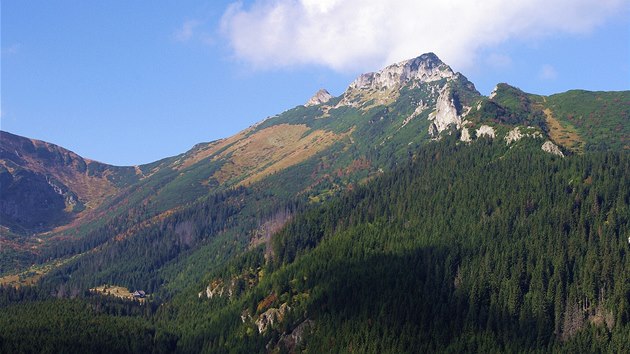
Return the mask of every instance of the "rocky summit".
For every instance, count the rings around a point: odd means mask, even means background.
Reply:
[[[454,73],[450,67],[442,62],[434,53],[427,53],[416,58],[404,61],[388,66],[377,72],[362,74],[354,81],[349,85],[349,89],[374,89],[378,90],[382,89],[391,88],[404,85],[410,82],[421,82],[426,83],[452,77]]]
[[[305,105],[306,106],[310,106],[322,104],[328,102],[333,96],[325,89],[321,89],[316,92],[314,96],[309,99]]]

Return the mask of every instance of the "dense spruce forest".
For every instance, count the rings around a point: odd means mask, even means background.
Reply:
[[[108,251],[93,254],[58,269],[43,278],[37,287],[0,288],[0,352],[238,352],[338,352],[379,353],[493,351],[625,352],[630,346],[630,156],[625,152],[588,152],[563,158],[542,152],[537,144],[511,149],[504,141],[481,138],[470,144],[461,143],[456,133],[418,149],[391,170],[319,204],[299,199],[287,204],[272,198],[251,197],[246,188],[238,188],[211,196],[169,216],[139,236],[108,247]],[[235,232],[251,232],[262,212],[271,215],[280,208],[293,218],[267,242],[232,255],[220,262],[210,257],[235,237],[220,233],[239,217],[243,226]],[[144,302],[120,300],[80,290],[89,284],[112,282],[157,292]],[[162,284],[168,266],[193,253],[194,265],[205,264],[209,273],[198,272],[172,284]],[[100,273],[98,264],[123,255],[127,261]],[[87,242],[105,233],[116,234],[114,221],[80,242]],[[195,211],[198,223],[174,227]],[[75,254],[80,244],[68,243],[68,254]],[[167,232],[173,237],[153,238],[155,234]]]

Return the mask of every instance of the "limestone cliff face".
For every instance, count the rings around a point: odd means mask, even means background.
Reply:
[[[449,66],[445,64],[433,53],[427,53],[415,58],[390,65],[379,71],[362,74],[348,86],[337,106],[351,106],[365,110],[380,105],[390,105],[397,100],[403,87],[410,88],[416,88],[427,84],[434,97],[444,87],[445,81],[454,80],[460,77]]]
[[[438,137],[441,132],[447,129],[451,126],[455,127],[457,129],[461,129],[462,125],[462,119],[455,105],[451,90],[446,86],[440,93],[436,104],[435,111],[430,114],[428,118],[432,123],[429,128],[429,134],[434,138]]]
[[[465,127],[463,127],[461,133],[461,135],[460,140],[467,143],[471,142],[472,140],[469,129]]]
[[[423,82],[430,82],[453,77],[455,74],[449,66],[445,64],[433,53],[427,53],[413,59],[404,61],[388,66],[380,71],[360,75],[358,78],[349,85],[349,89],[378,89],[391,88],[403,85],[412,81]]]
[[[485,136],[493,139],[497,136],[496,135],[494,128],[490,126],[486,125],[481,125],[476,131],[477,137],[480,137]]]
[[[549,153],[562,157],[564,157],[564,154],[557,145],[550,141],[546,141],[541,147],[542,150]]]
[[[519,127],[515,127],[514,129],[510,130],[506,136],[505,135],[506,144],[511,144],[512,142],[516,142],[522,139],[523,135],[520,130]]]
[[[517,126],[511,130],[506,134],[505,139],[507,145],[520,141],[523,138],[541,138],[543,137],[542,133],[538,131],[533,127],[527,127],[525,128]],[[526,131],[524,133],[522,129]]]
[[[255,321],[255,325],[257,326],[259,333],[264,333],[269,327],[273,327],[274,325],[283,321],[285,316],[290,309],[287,303],[283,303],[279,308],[271,308],[260,314],[259,318]]]

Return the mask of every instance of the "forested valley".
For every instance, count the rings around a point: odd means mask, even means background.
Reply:
[[[502,141],[482,138],[470,144],[460,143],[454,134],[421,147],[393,169],[320,204],[297,199],[289,204],[265,197],[250,205],[242,201],[256,200],[242,187],[214,195],[164,219],[141,235],[109,247],[109,251],[84,257],[45,276],[37,287],[5,288],[0,289],[0,352],[116,351],[193,352],[342,352],[375,353],[494,351],[624,352],[630,345],[630,156],[624,152],[590,152],[561,157],[544,153],[536,146],[512,149]],[[235,248],[240,253],[218,260],[211,257],[235,236],[222,233],[239,215],[262,216],[260,209],[269,216],[282,209],[293,216],[266,244]],[[115,282],[157,293],[143,302],[122,300],[78,290],[90,285]],[[176,227],[180,213],[197,213],[198,224]],[[97,264],[124,255],[127,262],[100,272]],[[178,269],[183,275],[181,281],[163,285],[164,273]],[[195,276],[185,273],[189,265],[206,264],[207,272]],[[240,230],[247,235],[258,226],[253,220]],[[154,239],[153,235],[170,231],[173,237]],[[195,261],[183,262],[183,254]]]

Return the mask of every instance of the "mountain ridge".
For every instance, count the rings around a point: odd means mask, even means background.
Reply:
[[[37,210],[41,213],[47,213],[46,209],[56,217],[67,220],[80,216],[84,210],[97,208],[109,196],[116,193],[125,186],[138,180],[138,166],[130,167],[114,166],[84,158],[73,152],[51,143],[22,137],[0,130],[0,164],[2,179],[2,219],[18,222],[20,218],[27,217],[29,225],[45,229],[55,225],[36,218],[32,219],[20,212],[26,205],[19,206],[21,201],[27,203],[29,208]],[[38,208],[36,200],[38,194],[50,199],[52,208]],[[32,181],[29,186],[24,185],[28,180]],[[28,189],[37,190],[32,195]]]
[[[119,167],[102,164],[78,157],[67,161],[85,161],[77,165],[90,167],[112,194],[106,198],[101,195],[94,202],[80,193],[81,188],[68,188],[87,208],[74,214],[66,212],[67,203],[54,202],[61,218],[53,215],[47,227],[26,227],[26,233],[40,234],[42,230],[50,232],[42,240],[79,239],[70,232],[80,226],[88,234],[105,220],[136,218],[140,212],[146,220],[154,220],[215,193],[243,187],[257,191],[267,188],[283,198],[299,195],[314,201],[322,201],[346,189],[367,181],[390,169],[425,144],[453,134],[462,142],[467,144],[481,137],[499,140],[510,147],[536,145],[539,150],[565,155],[608,144],[618,136],[619,144],[609,145],[615,148],[627,146],[630,133],[618,122],[610,129],[605,123],[584,132],[579,124],[563,117],[577,117],[579,112],[571,112],[566,101],[574,102],[577,97],[589,107],[606,106],[604,121],[612,121],[611,117],[619,111],[621,122],[628,119],[629,112],[623,105],[628,99],[628,92],[612,93],[595,93],[575,91],[549,96],[532,95],[506,84],[498,85],[492,97],[483,97],[463,74],[456,73],[431,52],[412,59],[390,65],[377,72],[359,75],[342,95],[326,97],[316,104],[300,105],[261,121],[230,137],[196,145],[184,153],[141,166]],[[31,237],[20,238],[24,248],[41,249],[42,243]],[[12,232],[25,233],[14,223],[2,223]],[[604,142],[596,130],[605,128],[607,134]],[[5,156],[15,157],[11,149],[3,149]],[[59,195],[52,186],[47,186],[51,196]],[[563,115],[554,115],[553,109],[561,109]],[[40,185],[46,186],[45,176],[41,176]],[[3,164],[11,164],[11,158],[5,158]],[[290,183],[282,183],[281,178],[289,178]],[[73,183],[67,182],[62,185],[72,187]],[[5,167],[4,176],[11,175]],[[63,167],[73,170],[71,164]]]

